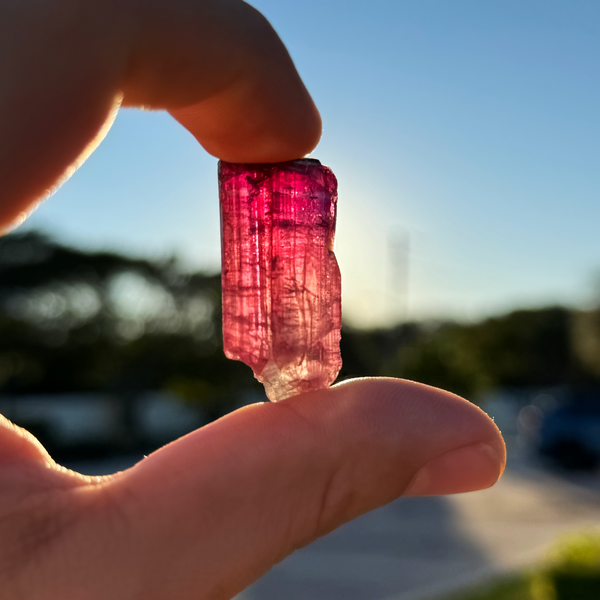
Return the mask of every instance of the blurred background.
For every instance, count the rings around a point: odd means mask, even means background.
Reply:
[[[600,64],[600,4],[593,1],[458,1],[254,0],[283,38],[324,119],[324,138],[314,154],[338,176],[340,196],[336,252],[342,273],[344,322],[341,378],[369,375],[405,377],[449,389],[482,406],[495,417],[509,444],[509,467],[501,484],[489,491],[447,499],[403,500],[368,516],[285,561],[243,595],[243,599],[298,598],[359,600],[424,598],[538,560],[558,533],[600,524],[600,201]],[[0,239],[0,412],[37,434],[58,460],[90,474],[125,468],[158,446],[245,404],[265,399],[247,366],[224,359],[221,347],[220,254],[216,160],[205,154],[190,135],[165,114],[122,109],[105,141],[82,167],[16,231]]]

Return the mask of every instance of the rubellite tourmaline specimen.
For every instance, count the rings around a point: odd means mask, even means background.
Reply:
[[[331,170],[312,158],[278,164],[245,164],[219,163],[219,186],[221,213],[223,324],[224,351],[228,358],[242,361],[252,368],[255,376],[264,386],[269,400],[276,401],[304,392],[329,387],[340,371],[341,286],[340,273],[333,251],[337,201],[337,182]]]

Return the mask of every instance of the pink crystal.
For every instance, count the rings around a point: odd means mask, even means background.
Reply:
[[[222,245],[222,275],[224,352],[228,358],[242,361],[253,369],[255,377],[264,385],[269,400],[276,401],[304,392],[329,387],[340,371],[341,286],[340,273],[333,251],[337,198],[337,182],[331,170],[315,159],[302,159],[291,162],[276,164],[235,164],[220,162],[219,169]]]

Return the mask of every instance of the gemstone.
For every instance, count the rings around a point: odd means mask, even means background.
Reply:
[[[340,273],[333,250],[337,202],[337,181],[331,170],[315,159],[302,159],[291,162],[274,164],[245,164],[219,163],[219,189],[221,213],[222,258],[223,335],[225,353],[228,358],[241,361],[251,367],[255,376],[264,386],[269,400],[276,401],[305,392],[330,387],[340,370],[341,288]]]

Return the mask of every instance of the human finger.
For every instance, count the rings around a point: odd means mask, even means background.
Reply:
[[[126,472],[105,478],[87,478],[58,468],[30,435],[0,419],[0,585],[8,597],[73,598],[128,600],[142,597],[146,600],[211,598],[215,600],[231,598],[283,557],[348,520],[404,494],[464,492],[493,485],[503,469],[505,457],[503,441],[493,422],[475,406],[446,392],[411,382],[387,379],[365,379],[283,401],[244,408],[165,447]]]
[[[320,136],[320,117],[282,42],[264,17],[242,0],[126,0],[122,2],[70,0],[33,0],[27,3],[8,2],[0,4],[0,182],[3,190],[0,205],[0,231],[26,215],[40,198],[45,197],[87,157],[103,137],[122,98],[126,105],[169,110],[211,154],[232,162],[274,162],[298,158],[313,150]]]
[[[255,405],[241,410],[151,455],[116,482],[113,492],[126,499],[121,506],[130,524],[124,554],[137,558],[126,563],[126,573],[136,578],[146,574],[148,588],[159,598],[232,597],[289,553],[353,518],[403,495],[429,495],[466,492],[491,486],[501,474],[505,460],[504,442],[492,421],[479,408],[447,392],[411,382],[387,379],[358,380],[329,390],[307,394],[275,404]]]

